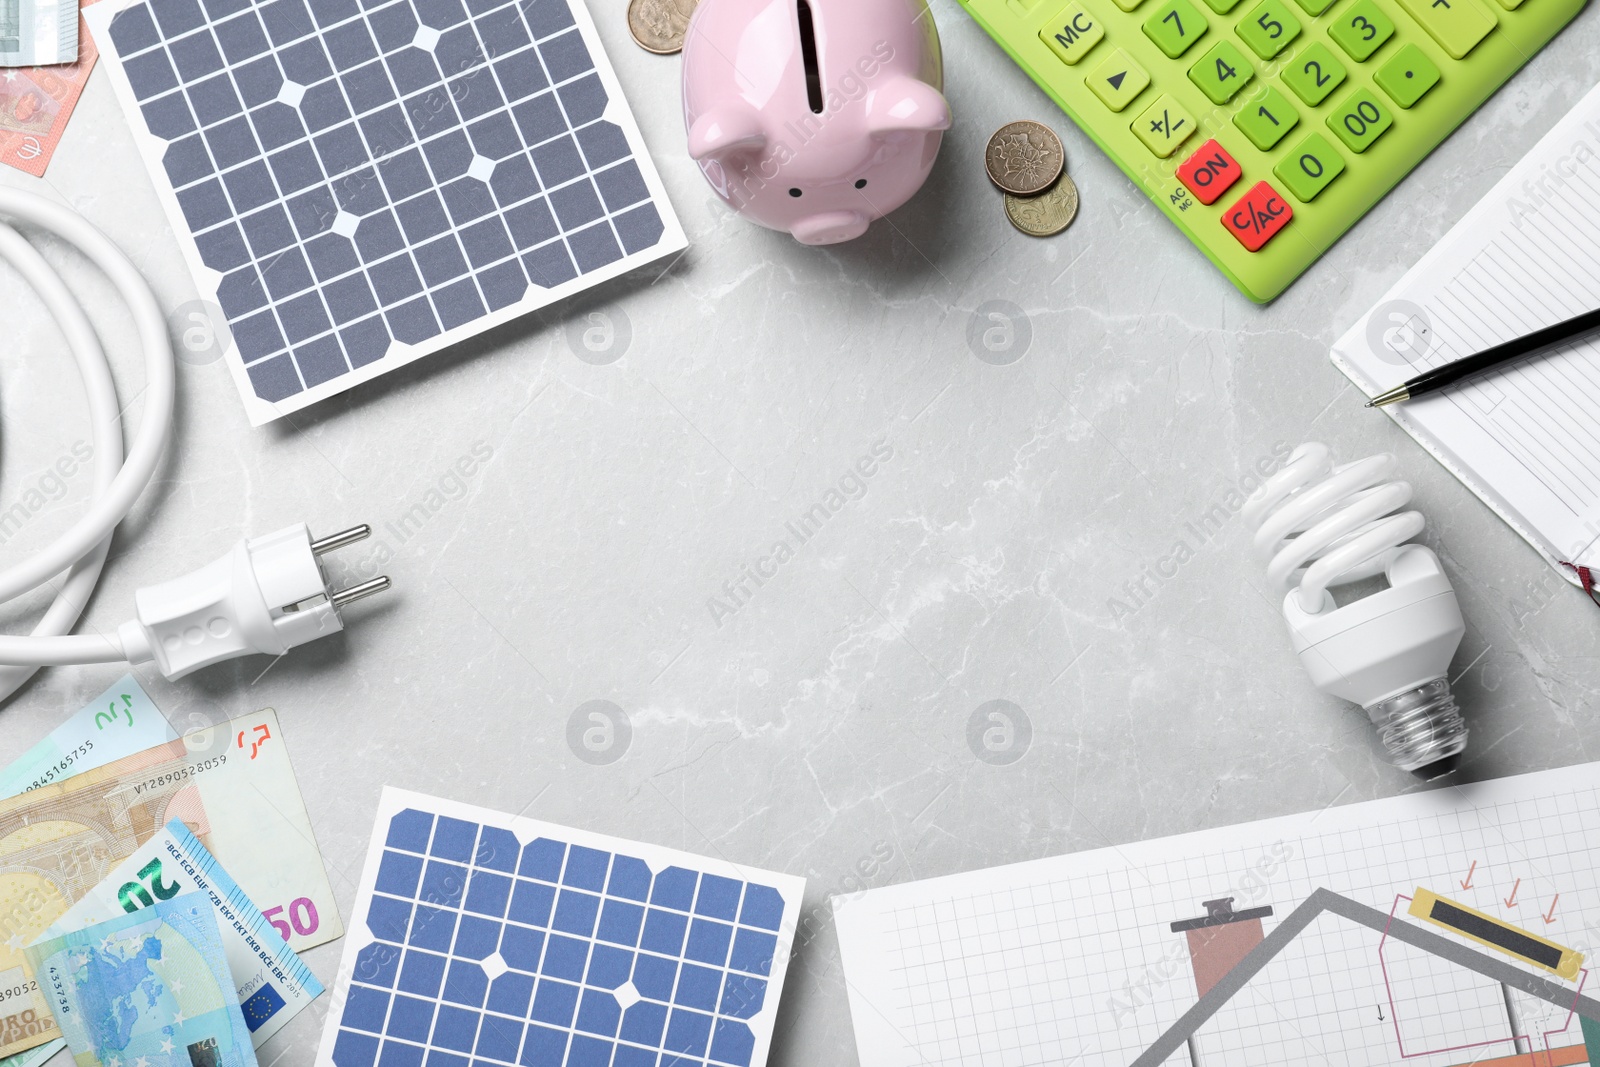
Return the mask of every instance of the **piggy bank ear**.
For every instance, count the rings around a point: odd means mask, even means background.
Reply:
[[[867,123],[869,132],[880,135],[895,132],[929,132],[949,129],[953,123],[949,105],[941,93],[928,84],[908,76],[900,76],[878,88],[873,94],[868,106]]]
[[[759,114],[753,109],[742,107],[726,107],[710,110],[696,119],[688,133],[688,152],[697,162],[709,158],[721,158],[740,151],[759,151],[767,145],[767,136]]]

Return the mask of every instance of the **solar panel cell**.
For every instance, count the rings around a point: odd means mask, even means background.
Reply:
[[[174,65],[185,82],[192,82],[222,69],[225,62],[210,32],[202,30],[173,41],[169,48]]]
[[[246,12],[214,25],[214,33],[228,64],[239,65],[264,54],[271,47],[258,17],[252,12]]]
[[[110,24],[110,33],[119,52],[127,58],[160,42],[160,32],[155,25],[149,6],[139,6],[118,12]]]
[[[573,258],[581,272],[587,272],[595,270],[622,257],[623,253],[616,240],[610,227],[602,223],[571,234],[568,239]]]

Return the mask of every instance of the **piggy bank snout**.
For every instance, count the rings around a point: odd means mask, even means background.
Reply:
[[[825,212],[803,218],[794,223],[790,232],[800,242],[807,245],[828,245],[852,240],[865,234],[871,220],[864,212],[847,210]]]

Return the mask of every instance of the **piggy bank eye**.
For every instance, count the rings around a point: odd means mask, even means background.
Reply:
[[[789,193],[790,197],[798,198],[802,196],[802,190],[798,188],[790,188]]]
[[[859,190],[864,188],[868,185],[867,179],[863,178],[856,181],[854,187]]]

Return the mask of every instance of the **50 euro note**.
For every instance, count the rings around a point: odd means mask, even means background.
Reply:
[[[100,768],[0,802],[0,1058],[61,1037],[23,950],[171,820],[177,818],[205,845],[296,952],[341,936],[343,929],[274,711],[266,709],[149,749]]]

